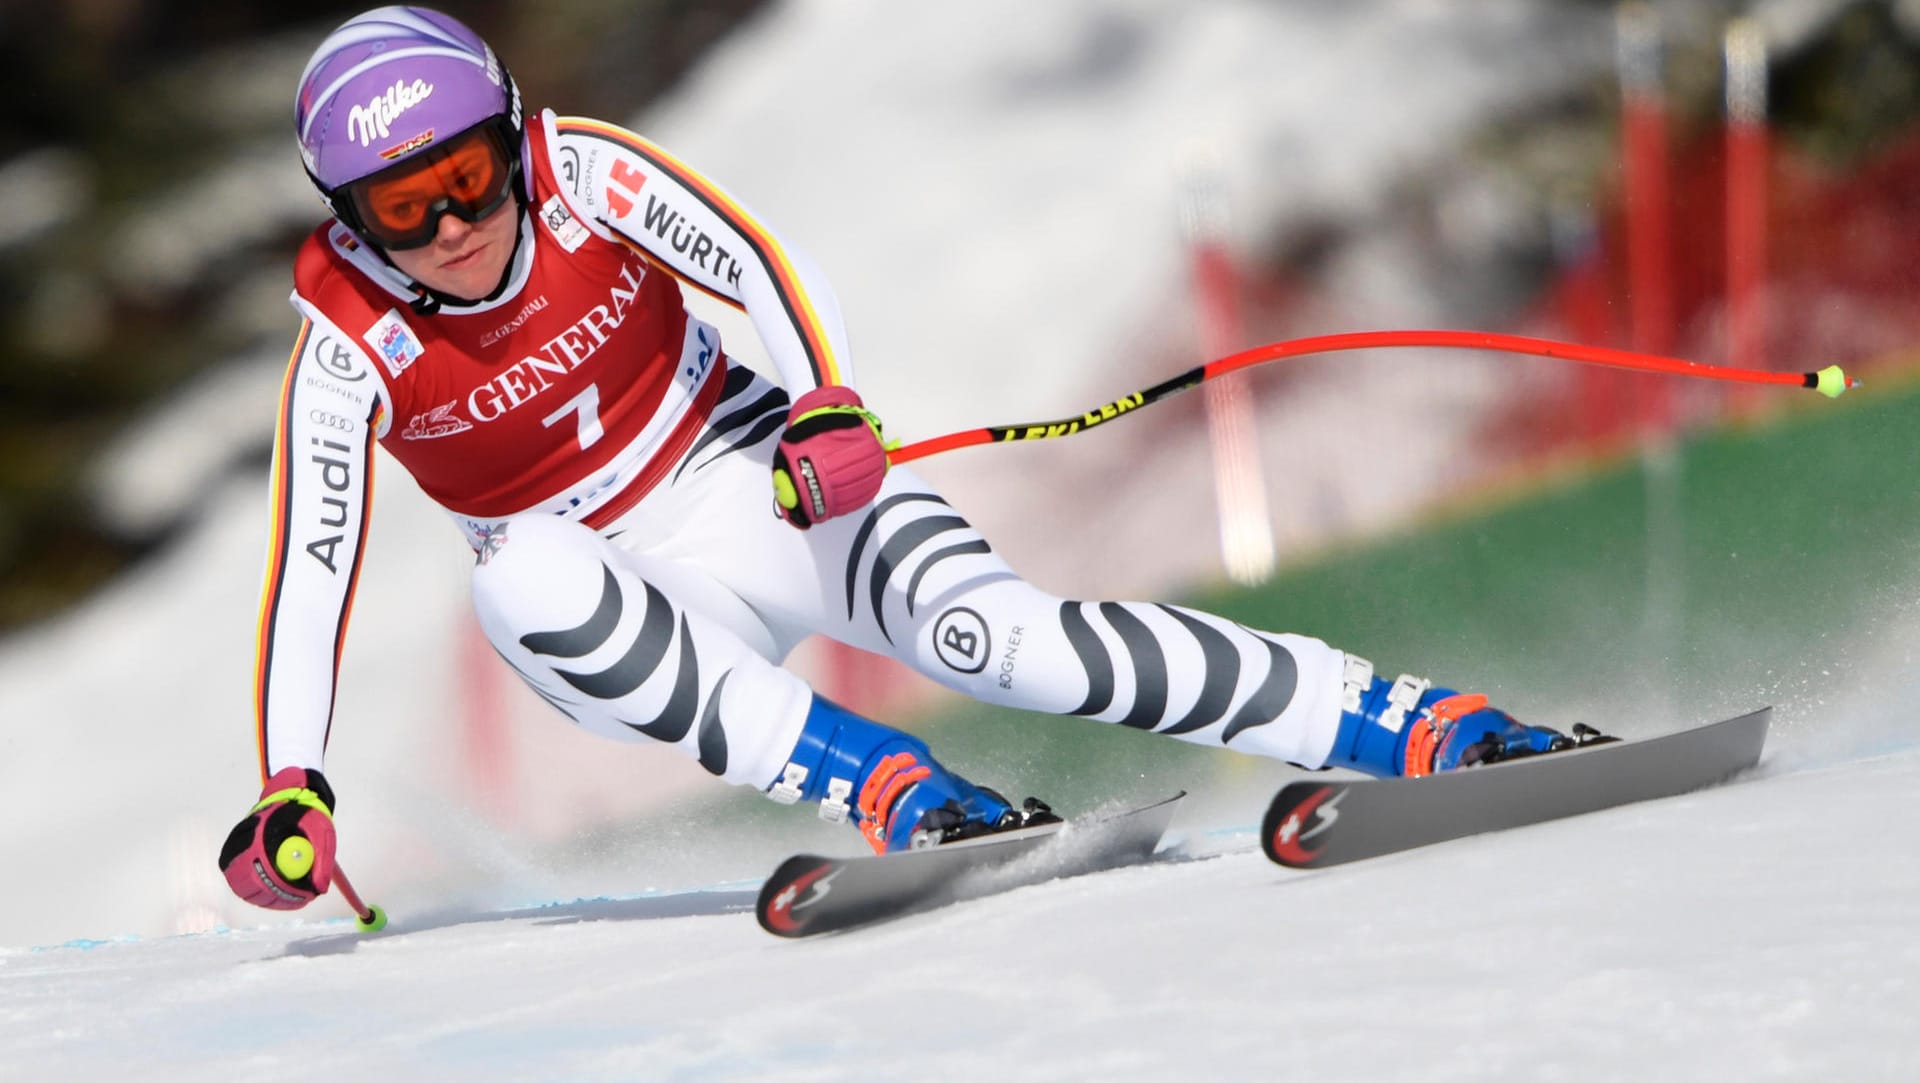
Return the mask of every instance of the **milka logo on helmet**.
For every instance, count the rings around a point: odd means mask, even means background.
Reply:
[[[417,78],[410,83],[398,81],[384,93],[373,98],[364,106],[356,104],[348,115],[349,135],[364,147],[371,147],[375,140],[390,139],[390,127],[402,113],[426,100],[433,92],[433,85]]]

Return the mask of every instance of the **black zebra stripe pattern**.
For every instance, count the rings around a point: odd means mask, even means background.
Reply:
[[[649,737],[671,744],[683,740],[698,720],[699,763],[714,776],[724,774],[729,753],[719,712],[720,699],[730,673],[721,673],[701,712],[698,658],[685,614],[675,614],[666,596],[644,581],[645,608],[640,629],[621,657],[603,670],[585,674],[555,667],[554,672],[576,690],[596,700],[611,702],[632,693],[659,671],[677,631],[680,647],[674,682],[668,700],[654,719],[645,723],[619,718],[620,723]],[[603,586],[600,602],[585,622],[571,629],[530,633],[521,637],[520,644],[537,655],[559,659],[577,659],[589,655],[611,640],[626,605],[623,592],[612,570],[602,562]],[[543,693],[543,697],[577,720],[577,716]]]
[[[868,573],[868,601],[877,627],[890,644],[893,640],[883,607],[886,588],[895,574],[914,552],[936,537],[955,531],[973,532],[970,524],[958,514],[929,514],[912,519],[892,532],[880,544]],[[930,493],[901,493],[882,500],[869,511],[850,546],[845,575],[846,606],[849,620],[855,616],[860,567],[869,547],[878,534],[879,521],[891,510],[909,503],[926,502],[951,511],[950,504]],[[991,546],[977,535],[935,550],[916,564],[906,589],[906,610],[910,617],[917,607],[917,592],[927,572],[944,561],[966,555],[992,553]]]
[[[697,473],[727,455],[755,446],[784,425],[789,403],[787,393],[779,387],[770,387],[751,402],[722,414],[718,412],[747,390],[756,380],[756,373],[746,366],[732,365],[726,374],[721,396],[715,408],[716,414],[693,446],[686,454],[673,475],[676,483],[691,469]],[[725,441],[721,448],[703,460],[699,456],[712,445]]]
[[[1173,617],[1194,639],[1205,661],[1203,685],[1195,702],[1182,718],[1164,727],[1168,694],[1168,675],[1165,645],[1136,612],[1139,603],[1063,601],[1059,615],[1068,642],[1086,670],[1089,691],[1081,704],[1067,713],[1084,716],[1100,714],[1111,706],[1116,690],[1116,659],[1093,627],[1086,608],[1091,605],[1117,636],[1134,680],[1134,702],[1119,724],[1170,735],[1189,733],[1225,721],[1221,739],[1224,745],[1245,730],[1274,721],[1291,702],[1298,685],[1298,665],[1290,652],[1269,638],[1237,624],[1215,624],[1194,613],[1164,605],[1153,607]],[[1249,634],[1266,647],[1270,660],[1266,675],[1238,711],[1226,716],[1240,682],[1240,654],[1221,625]]]

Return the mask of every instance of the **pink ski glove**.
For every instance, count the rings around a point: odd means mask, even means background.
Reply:
[[[778,513],[795,527],[803,530],[820,521],[853,512],[870,503],[881,487],[888,465],[879,422],[850,387],[830,384],[804,393],[791,405],[787,427],[774,454],[773,477]]]
[[[298,909],[327,891],[333,878],[335,834],[331,813],[335,797],[320,771],[287,767],[270,778],[252,812],[233,829],[222,848],[218,863],[235,895],[254,905],[272,909]]]

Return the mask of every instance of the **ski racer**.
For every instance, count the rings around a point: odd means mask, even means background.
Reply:
[[[323,39],[298,84],[295,124],[304,166],[333,216],[303,242],[290,298],[301,319],[279,407],[272,490],[273,522],[259,622],[256,683],[257,742],[264,790],[224,843],[218,863],[238,896],[266,908],[297,909],[328,889],[334,870],[333,790],[321,769],[333,713],[337,666],[367,531],[375,440],[450,514],[475,554],[472,601],[489,642],[530,687],[579,726],[614,738],[667,742],[722,779],[854,825],[877,852],[893,851],[1053,819],[1042,801],[1019,805],[942,767],[922,740],[831,703],[778,663],[810,633],[886,655],[987,704],[1087,717],[1313,767],[1340,766],[1376,775],[1420,774],[1566,746],[1568,740],[1417,677],[1384,678],[1367,661],[1305,636],[1263,632],[1170,604],[1065,600],[1022,580],[956,510],[908,469],[889,469],[879,421],[857,392],[842,314],[822,272],[721,187],[659,145],[603,120],[525,112],[508,69],[472,29],[436,10],[395,6],[364,12]],[[749,366],[682,303],[688,287],[746,311],[769,373]],[[311,860],[282,867],[281,846],[303,838]],[[989,664],[1017,636],[1017,668]]]

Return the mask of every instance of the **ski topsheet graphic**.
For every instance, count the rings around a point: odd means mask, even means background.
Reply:
[[[1620,741],[1417,778],[1293,782],[1280,789],[1262,821],[1262,847],[1271,859],[1285,866],[1308,868],[1340,864],[1468,836],[1684,793],[1714,784],[1757,764],[1765,740],[1772,707],[1765,707],[1737,717],[1663,736]]]
[[[762,927],[778,936],[799,937],[854,927],[1024,885],[1145,860],[1152,855],[1183,793],[1145,807],[1016,830],[918,850],[844,858],[800,854],[786,860],[761,886],[755,912]]]

